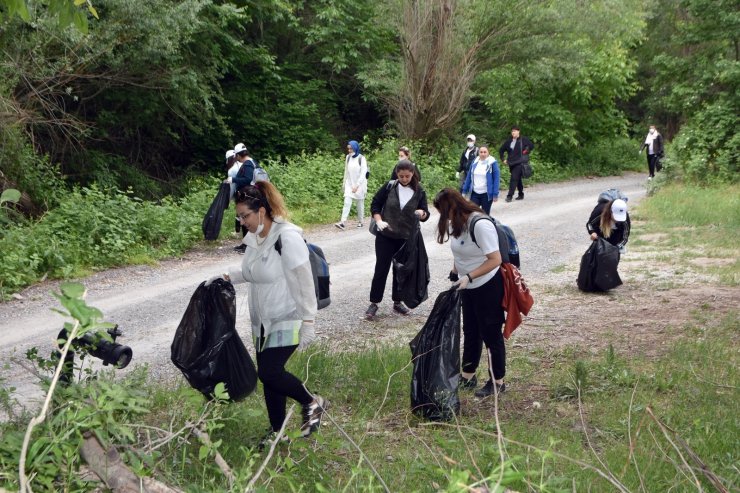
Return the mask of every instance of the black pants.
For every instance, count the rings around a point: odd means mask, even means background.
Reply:
[[[480,206],[486,214],[490,214],[490,210],[492,205],[492,200],[489,200],[487,193],[479,194],[475,192],[471,192],[470,201]]]
[[[479,365],[483,342],[486,345],[490,379],[501,379],[505,377],[506,359],[506,354],[503,334],[504,312],[501,305],[504,291],[503,276],[499,270],[493,278],[480,287],[473,289],[467,289],[462,292],[462,307],[464,342],[462,366],[462,371],[466,373],[475,373]]]
[[[308,405],[313,401],[313,397],[299,379],[285,370],[285,364],[298,346],[288,346],[286,347],[268,348],[256,353],[258,369],[258,377],[263,384],[264,396],[270,423],[273,430],[277,432],[281,428],[286,416],[286,407],[287,397],[291,397],[302,405]]]
[[[517,189],[520,196],[523,196],[522,168],[521,164],[510,165],[510,175],[509,190],[507,196],[508,198],[512,198],[514,194],[515,189]]]
[[[659,160],[658,155],[652,154],[647,154],[647,160],[649,172],[649,177],[654,177],[656,169],[656,165],[658,158]]]
[[[375,239],[375,245],[376,261],[374,273],[371,286],[370,299],[370,303],[379,303],[382,301],[389,271],[392,264],[392,256],[401,249],[407,240],[401,239],[388,238],[379,233]],[[394,274],[392,284],[392,300],[399,303],[401,300],[397,282]]]

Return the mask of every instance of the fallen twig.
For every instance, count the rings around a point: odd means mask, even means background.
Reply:
[[[245,490],[245,493],[249,493],[254,491],[254,486],[266,467],[273,455],[276,447],[284,434],[286,426],[292,415],[296,404],[292,404],[284,420],[280,429],[271,443],[270,448],[267,455],[263,461],[260,467],[248,484]]]
[[[671,445],[677,453],[683,463],[690,473],[699,492],[703,491],[701,484],[697,477],[676,444],[673,441],[669,435],[667,427],[655,416],[651,408],[647,405],[646,411],[659,427],[663,433],[666,439]]]
[[[236,479],[229,465],[217,450],[215,450],[215,455],[214,460],[229,482],[230,489],[232,487]],[[212,443],[208,434],[208,433],[202,430],[198,427],[193,427],[192,431],[194,435],[196,435],[206,447],[211,447]]]

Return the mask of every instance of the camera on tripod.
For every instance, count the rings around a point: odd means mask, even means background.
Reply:
[[[122,334],[117,325],[107,330],[110,340],[101,332],[89,332],[82,336],[74,339],[65,358],[64,368],[60,380],[67,383],[71,381],[73,376],[75,351],[81,351],[102,360],[104,366],[112,365],[119,369],[125,368],[130,362],[132,358],[132,348],[116,343],[116,338]],[[68,337],[68,331],[63,328],[58,335],[57,339],[61,350]],[[57,356],[61,356],[60,352],[56,352]]]

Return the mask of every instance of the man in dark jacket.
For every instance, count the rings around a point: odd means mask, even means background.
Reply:
[[[468,171],[469,173],[470,166],[478,155],[479,148],[475,145],[476,139],[475,135],[469,134],[467,137],[467,146],[461,156],[459,166],[455,177],[459,179],[459,188],[462,192],[462,187],[465,182]]]
[[[510,177],[509,190],[505,200],[508,202],[512,201],[514,190],[518,188],[518,194],[515,200],[523,200],[522,164],[529,161],[529,156],[535,145],[525,136],[520,136],[520,130],[518,126],[513,126],[511,130],[511,138],[507,139],[499,149],[499,153],[501,161],[509,166],[510,172]],[[504,158],[504,153],[507,153],[507,159]]]

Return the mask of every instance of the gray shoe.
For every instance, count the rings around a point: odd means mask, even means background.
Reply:
[[[373,320],[375,317],[378,310],[378,305],[375,303],[371,303],[365,313],[365,317],[369,320]]]

